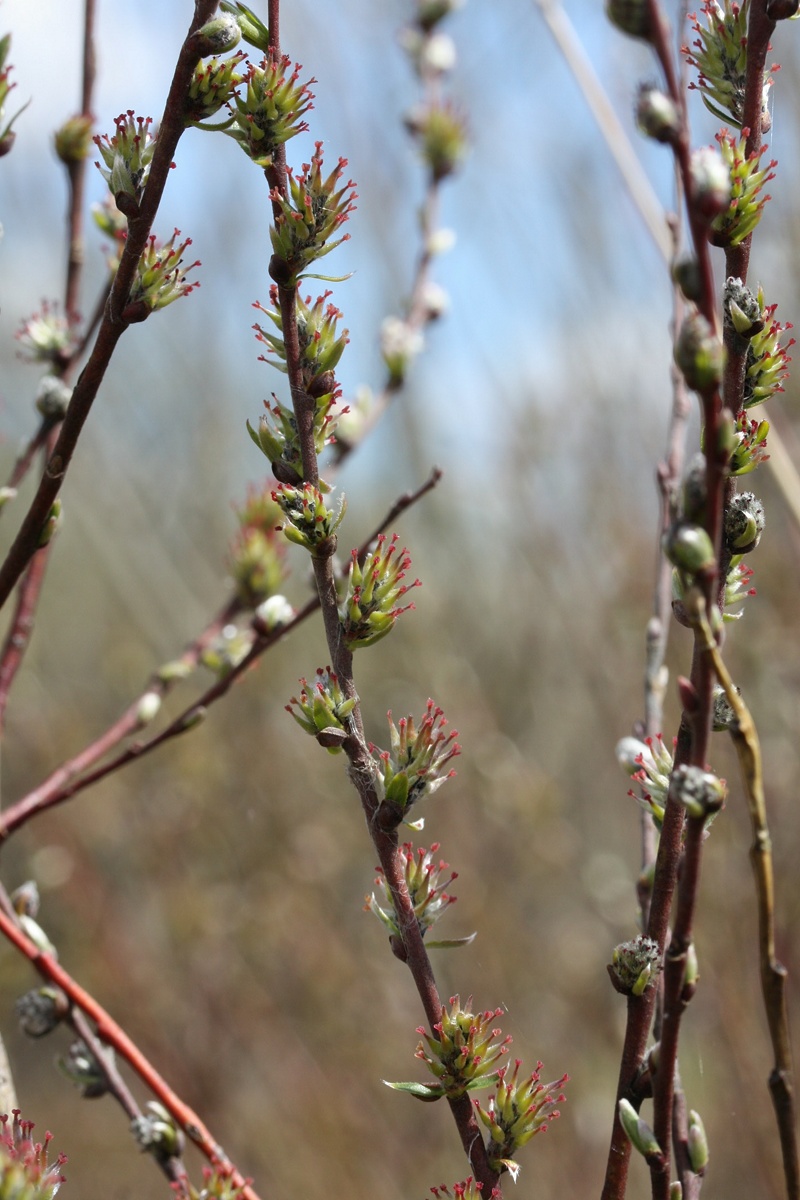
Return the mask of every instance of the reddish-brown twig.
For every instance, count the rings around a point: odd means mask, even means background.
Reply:
[[[0,817],[0,843],[38,814],[63,802],[192,727],[192,718],[209,707],[229,691],[268,649],[290,633],[319,607],[319,598],[315,595],[298,611],[290,622],[269,634],[260,634],[246,657],[225,676],[207,689],[202,696],[185,709],[162,731],[150,740],[132,744],[116,757],[94,771],[88,770],[138,727],[142,696],[138,697],[103,735],[51,774],[43,783],[8,807]],[[441,478],[442,472],[436,467],[425,482],[416,490],[400,496],[359,549],[359,556],[362,560],[369,546],[387,526],[435,487]],[[179,661],[190,666],[195,664],[220,627],[232,619],[239,607],[238,601],[232,600],[184,653]],[[156,677],[145,690],[165,695],[176,682]]]
[[[248,1180],[239,1172],[198,1116],[170,1087],[143,1053],[98,1002],[76,982],[52,956],[41,951],[21,930],[15,922],[0,905],[0,931],[31,963],[41,976],[61,989],[75,1007],[83,1012],[94,1023],[96,1035],[102,1043],[112,1047],[117,1055],[124,1060],[150,1089],[180,1127],[210,1162],[231,1169],[231,1183],[241,1188],[244,1200],[260,1200]]]
[[[185,99],[197,59],[193,33],[209,19],[216,6],[215,0],[196,0],[194,17],[180,52],[161,123],[147,183],[138,214],[130,220],[127,240],[93,350],[77,382],[54,449],[34,498],[0,570],[0,607],[4,604],[37,548],[42,528],[62,485],[80,435],[97,395],[117,343],[127,327],[122,316],[141,254],[144,248],[165,187],[175,149],[184,129]]]

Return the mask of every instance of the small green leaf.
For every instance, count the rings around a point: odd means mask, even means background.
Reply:
[[[426,1102],[432,1102],[442,1098],[445,1094],[444,1089],[437,1085],[431,1086],[414,1082],[395,1082],[383,1080],[383,1082],[392,1089],[407,1092],[419,1099]]]
[[[426,945],[429,949],[436,948],[455,948],[468,945],[472,943],[477,935],[474,931],[472,934],[461,938],[436,940],[426,941]]]

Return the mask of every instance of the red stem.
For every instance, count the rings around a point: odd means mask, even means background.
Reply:
[[[198,1116],[170,1087],[146,1057],[98,1002],[88,993],[48,954],[41,952],[0,906],[0,930],[31,963],[41,976],[61,989],[75,1006],[87,1015],[95,1025],[98,1038],[113,1049],[134,1071],[149,1088],[191,1140],[211,1163],[230,1168],[232,1172],[231,1183],[241,1189],[244,1200],[259,1200],[258,1195],[230,1160]]]

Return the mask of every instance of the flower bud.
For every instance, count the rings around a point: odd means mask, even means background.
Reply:
[[[35,919],[38,914],[40,905],[40,894],[35,880],[29,880],[13,891],[10,897],[13,907],[18,916],[25,916]]]
[[[677,284],[686,300],[697,303],[702,295],[702,283],[698,261],[693,257],[677,260],[672,269],[672,280]]]
[[[406,117],[406,126],[411,134],[418,139],[421,154],[430,171],[434,181],[440,181],[453,173],[465,157],[468,147],[466,123],[463,117],[452,105],[435,103],[417,108]]]
[[[763,331],[766,323],[763,313],[763,309],[756,295],[746,287],[738,277],[728,277],[723,288],[723,309],[725,326],[739,339],[736,348],[741,351],[746,350],[748,342],[757,334]]]
[[[677,107],[670,97],[658,88],[650,84],[643,84],[639,89],[636,107],[636,120],[639,130],[646,136],[664,144],[675,144],[681,130],[681,117]]]
[[[195,35],[197,52],[200,57],[207,57],[212,55],[223,54],[233,49],[241,39],[242,34],[239,24],[233,15],[218,15],[209,21],[197,31]]]
[[[653,32],[650,11],[647,0],[606,0],[606,14],[610,22],[619,30],[629,36],[648,41],[652,39]]]
[[[57,1067],[78,1089],[82,1097],[89,1099],[98,1098],[108,1091],[108,1079],[107,1072],[91,1050],[81,1038],[72,1042],[66,1055],[56,1059]],[[104,1053],[111,1055],[114,1053],[109,1046]]]
[[[738,555],[749,553],[758,546],[765,523],[765,514],[762,502],[751,491],[734,495],[725,511],[723,521],[725,542],[731,553]]]
[[[15,1011],[22,1030],[28,1037],[37,1038],[47,1035],[60,1023],[69,1012],[70,1006],[68,998],[60,989],[50,986],[45,986],[32,990],[19,997],[15,1003]]]
[[[158,1162],[163,1163],[182,1154],[185,1143],[185,1136],[164,1106],[155,1100],[147,1103],[147,1114],[136,1118],[131,1123],[131,1129],[141,1150],[150,1152]]]
[[[621,986],[619,990],[634,996],[641,996],[650,984],[655,982],[655,978],[661,967],[661,956],[657,941],[640,935],[631,941],[622,943],[615,948],[612,957],[612,971]]]
[[[55,134],[55,150],[60,160],[67,165],[81,161],[87,157],[90,152],[92,137],[92,121],[90,117],[82,115],[77,115],[67,120]]]
[[[736,727],[738,723],[735,712],[726,695],[725,690],[718,683],[714,688],[713,694],[712,727],[713,731],[728,731]],[[736,688],[737,694],[741,690]]]
[[[704,454],[699,452],[690,459],[685,471],[682,486],[683,516],[687,522],[698,523],[702,521],[705,515],[707,498],[707,490],[706,459]]]
[[[719,384],[722,377],[724,362],[724,353],[722,342],[706,319],[695,310],[684,319],[674,350],[674,358],[689,387],[702,394],[711,393]]]
[[[294,617],[295,611],[286,598],[279,594],[274,594],[260,604],[255,611],[254,620],[259,622],[260,626],[259,632],[271,633],[288,625]]]
[[[268,54],[269,46],[269,33],[268,29],[252,10],[242,3],[231,0],[223,0],[220,6],[223,12],[234,14],[241,31],[242,36],[248,44],[259,50],[264,54]]]
[[[442,20],[463,5],[464,0],[417,0],[417,11],[415,15],[415,21],[418,26],[427,32]]]
[[[162,702],[161,695],[156,691],[149,690],[142,695],[138,703],[136,716],[137,720],[137,728],[141,729],[154,720],[160,710]]]
[[[695,819],[703,819],[716,813],[723,807],[726,793],[725,785],[718,777],[696,766],[682,764],[675,768],[670,785],[670,795],[685,808],[689,816]]]
[[[40,414],[44,417],[51,420],[59,420],[63,419],[72,395],[72,389],[58,376],[49,374],[42,377],[37,388],[35,400],[35,405]]]
[[[671,563],[687,575],[696,576],[712,570],[716,561],[713,545],[707,532],[702,526],[689,524],[684,522],[675,522],[665,535],[662,544],[664,553]]]
[[[731,198],[731,182],[730,171],[719,151],[711,147],[701,147],[692,153],[690,167],[691,194],[690,199],[701,216],[709,222],[728,208]]]
[[[380,332],[381,353],[393,384],[399,384],[403,382],[409,365],[413,358],[420,353],[424,345],[423,335],[400,318],[388,315],[383,321]]]

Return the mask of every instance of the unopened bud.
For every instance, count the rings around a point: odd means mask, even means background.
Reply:
[[[694,576],[705,573],[713,569],[716,561],[713,545],[707,531],[699,526],[677,521],[666,533],[663,540],[663,550],[669,561],[687,575]]]
[[[67,165],[81,161],[89,155],[92,142],[92,121],[90,117],[82,115],[77,115],[67,120],[55,134],[55,150],[60,160]]]
[[[624,1099],[619,1100],[618,1110],[621,1124],[626,1135],[634,1148],[649,1161],[663,1158],[662,1150],[652,1130],[636,1111],[628,1100]]]
[[[60,420],[64,417],[72,395],[72,389],[58,376],[49,374],[42,377],[38,385],[35,400],[36,408],[43,417],[53,420]]]
[[[681,116],[675,103],[660,89],[649,84],[643,84],[639,90],[636,107],[636,118],[637,126],[644,135],[664,144],[674,144],[681,131]]]
[[[686,299],[691,302],[698,302],[702,294],[702,281],[698,261],[694,258],[686,258],[678,261],[674,264],[672,271],[672,277]]]
[[[155,691],[148,691],[141,696],[137,708],[137,727],[142,728],[150,723],[157,716],[162,704],[162,699],[159,693]]]
[[[718,386],[722,378],[724,363],[724,354],[722,342],[709,323],[699,312],[695,311],[687,316],[682,325],[675,347],[674,358],[689,387],[700,393],[708,393]]]
[[[740,555],[748,553],[756,548],[760,540],[765,524],[765,514],[762,502],[751,491],[734,495],[726,508],[724,516],[724,534],[726,544],[731,553]]]
[[[689,1116],[688,1139],[688,1151],[692,1170],[699,1175],[704,1174],[709,1158],[708,1144],[702,1119],[696,1111],[691,1110]]]
[[[611,23],[619,30],[629,36],[650,41],[653,33],[650,9],[646,0],[606,0],[606,14]]]
[[[684,475],[682,487],[683,515],[686,521],[693,523],[701,522],[705,516],[707,500],[707,467],[705,455],[699,452],[689,460]]]
[[[690,167],[690,177],[692,188],[690,199],[701,216],[710,223],[713,219],[728,208],[731,200],[731,178],[729,169],[719,151],[712,147],[701,147],[692,153]]]
[[[223,54],[234,48],[241,39],[242,34],[240,26],[235,17],[231,15],[224,14],[213,18],[195,33],[196,44],[195,48],[200,57]]]
[[[45,986],[32,990],[19,997],[15,1003],[15,1011],[22,1030],[28,1037],[37,1038],[47,1035],[61,1022],[68,1013],[70,1008],[69,1000],[60,989],[50,986]]]
[[[737,725],[737,718],[734,710],[728,699],[724,689],[719,685],[715,685],[713,695],[713,706],[712,727],[714,731],[728,731]],[[737,694],[741,690],[736,688]]]
[[[48,545],[60,528],[62,516],[62,503],[60,499],[56,499],[51,506],[49,514],[43,526],[39,536],[38,547],[41,548]]]
[[[689,816],[696,819],[703,819],[719,811],[724,803],[726,792],[723,782],[716,776],[696,766],[682,764],[674,769],[670,785],[670,793],[686,810]]]

